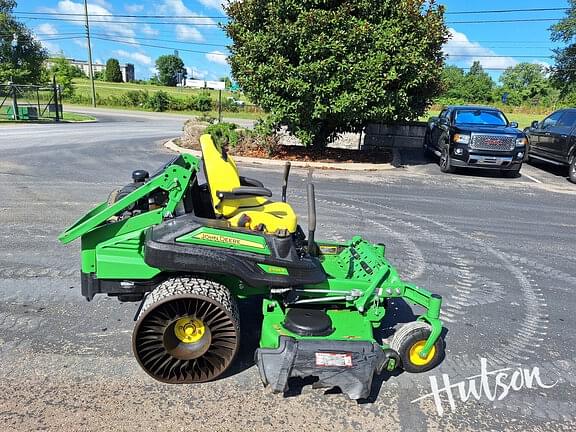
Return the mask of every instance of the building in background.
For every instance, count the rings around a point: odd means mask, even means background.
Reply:
[[[126,64],[120,64],[120,68],[122,76],[123,82],[130,82],[135,80],[135,73],[133,64],[128,63]],[[89,77],[89,63],[86,61],[78,60],[70,58],[67,58],[71,65],[78,67],[81,70]],[[93,63],[92,68],[94,75],[98,72],[104,72],[106,68],[106,64]],[[54,66],[49,58],[46,62],[46,67],[49,68]]]

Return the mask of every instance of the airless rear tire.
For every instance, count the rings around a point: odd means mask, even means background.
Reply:
[[[156,380],[167,383],[195,383],[213,380],[226,371],[233,361],[239,348],[240,334],[239,312],[236,302],[227,288],[222,285],[212,281],[188,277],[180,277],[166,280],[148,295],[144,303],[134,330],[132,340],[134,354],[141,367]]]

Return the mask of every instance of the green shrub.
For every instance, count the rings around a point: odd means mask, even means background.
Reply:
[[[206,112],[211,110],[213,106],[211,96],[207,93],[200,93],[191,98],[189,109],[200,111],[202,112]]]
[[[170,110],[177,111],[183,111],[187,109],[188,109],[188,100],[177,97],[171,97],[169,108]]]
[[[223,111],[234,112],[238,112],[239,108],[237,104],[236,103],[235,104],[233,99],[232,99],[227,98],[222,100],[222,109]]]
[[[146,103],[146,107],[156,112],[161,112],[165,111],[169,108],[171,100],[170,95],[166,92],[161,90],[153,93],[148,99]]]
[[[199,122],[203,122],[211,124],[216,124],[218,119],[216,117],[212,116],[207,113],[203,113],[203,114],[195,118]]]
[[[237,130],[237,125],[230,123],[219,123],[211,125],[206,128],[205,133],[210,134],[212,137],[216,145],[222,147],[230,146],[232,147],[236,146],[239,140],[240,136]]]
[[[137,90],[131,90],[122,94],[119,99],[121,106],[125,106],[128,107],[132,106],[139,107],[144,107],[148,101],[149,95],[147,91]]]

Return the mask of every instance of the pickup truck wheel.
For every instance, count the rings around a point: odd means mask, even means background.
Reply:
[[[441,172],[446,173],[454,173],[456,169],[452,166],[451,159],[449,152],[448,146],[443,146],[441,153],[440,159],[439,163]]]
[[[571,162],[569,166],[569,177],[571,182],[576,183],[576,155],[573,155],[572,158]]]
[[[516,178],[519,176],[521,167],[516,169],[508,170],[503,170],[501,171],[501,175],[506,178]]]
[[[423,148],[425,156],[429,156],[432,152],[430,148],[430,137],[428,131],[426,131],[423,142]]]

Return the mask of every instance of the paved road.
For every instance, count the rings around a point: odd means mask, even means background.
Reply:
[[[305,387],[301,394],[283,398],[262,387],[250,358],[256,331],[244,335],[247,342],[232,375],[217,382],[192,386],[173,386],[156,383],[140,370],[130,352],[130,334],[137,305],[102,297],[88,303],[79,295],[79,244],[63,247],[56,242],[56,235],[115,188],[129,181],[133,168],[153,169],[171,157],[160,142],[179,133],[182,118],[169,116],[98,114],[99,124],[0,126],[0,239],[0,422],[2,430],[219,430],[573,430],[576,426],[576,314],[576,253],[576,189],[560,173],[527,166],[521,179],[503,179],[490,175],[440,175],[437,166],[407,154],[405,167],[383,173],[349,174],[328,171],[316,172],[320,237],[343,240],[357,233],[387,245],[387,253],[405,277],[445,296],[447,359],[436,369],[424,375],[397,374],[377,380],[372,400],[358,405],[342,396]],[[491,402],[483,389],[480,398],[463,402],[454,388],[454,411],[444,396],[442,418],[431,397],[413,402],[431,391],[431,378],[436,377],[442,388],[442,373],[453,383],[481,373],[480,357],[486,358],[489,371],[511,368],[498,378],[507,384],[514,375],[517,392],[512,389],[499,401]],[[291,180],[290,200],[303,215],[305,172],[297,170]],[[279,191],[280,173],[243,166],[243,171]],[[518,381],[517,366],[532,372],[538,366],[542,385],[556,385],[548,389]],[[258,329],[248,316],[253,305],[243,305],[243,316],[249,329]],[[412,313],[399,302],[394,314],[403,319]],[[493,392],[495,374],[487,381]]]

